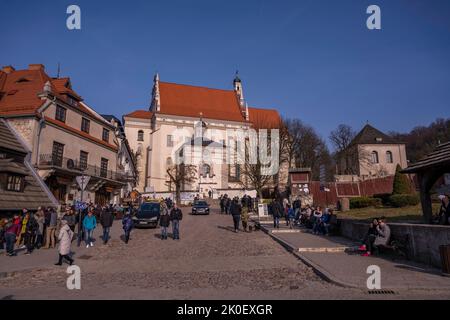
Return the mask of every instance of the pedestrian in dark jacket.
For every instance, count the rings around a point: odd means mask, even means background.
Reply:
[[[225,212],[226,214],[230,214],[231,200],[231,199],[227,197],[226,201],[225,202]]]
[[[220,204],[221,214],[223,214],[225,210],[225,200],[224,196],[221,196],[220,199]]]
[[[238,233],[240,221],[242,211],[242,207],[237,198],[235,198],[231,204],[230,208],[230,212],[232,216],[234,225],[234,232]]]
[[[28,221],[26,225],[25,232],[25,236],[24,240],[26,247],[27,250],[25,254],[27,255],[31,254],[34,248],[34,240],[39,227],[37,222],[33,215],[32,215],[28,212],[27,211],[26,216],[26,217]]]
[[[114,216],[113,217],[112,207],[108,207],[110,208],[105,208],[105,210],[101,213],[100,220],[100,224],[102,225],[103,231],[103,237],[102,235],[103,243],[106,245],[109,239],[110,230],[113,224]]]
[[[73,210],[70,208],[69,207],[66,211],[66,212],[62,219],[63,220],[67,221],[67,225],[68,225],[72,232],[74,232],[76,223],[76,218],[74,210]]]
[[[180,239],[179,232],[179,228],[180,222],[182,219],[182,212],[178,207],[176,203],[174,203],[174,207],[172,209],[170,213],[170,219],[172,223],[173,237],[174,240],[178,240]]]
[[[128,244],[128,242],[130,238],[131,231],[133,227],[133,221],[130,213],[128,212],[126,212],[122,220],[122,224],[124,232],[125,243]]]
[[[170,223],[170,216],[168,210],[169,209],[165,206],[164,205],[161,211],[160,221],[161,233],[161,240],[167,240],[167,228],[169,227]]]
[[[280,203],[278,201],[274,200],[273,200],[271,204],[271,209],[273,217],[274,223],[274,228],[279,228],[279,222],[281,215],[282,217],[281,211],[282,213],[282,207]]]

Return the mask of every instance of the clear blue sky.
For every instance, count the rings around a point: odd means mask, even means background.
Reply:
[[[417,125],[427,125],[436,118],[450,116],[450,0],[389,0],[271,1],[267,0],[113,1],[0,1],[1,14],[0,25],[0,64],[24,68],[30,63],[44,63],[50,75],[56,75],[57,63],[61,63],[62,76],[70,76],[75,89],[93,107],[100,112],[120,116],[135,109],[148,107],[154,73],[158,71],[163,81],[230,89],[235,70],[239,69],[249,105],[266,108],[277,108],[283,116],[297,117],[314,126],[325,139],[339,123],[346,123],[359,130],[367,121],[382,130],[407,131]],[[69,31],[66,27],[66,7],[71,4],[79,4],[82,12],[82,31]],[[382,30],[369,31],[366,27],[366,9],[371,3],[381,6]]]

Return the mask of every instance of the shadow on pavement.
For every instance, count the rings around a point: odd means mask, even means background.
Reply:
[[[157,233],[153,235],[155,236],[154,237],[158,239],[161,239],[162,234],[161,233]],[[167,233],[168,238],[173,238],[173,233]]]

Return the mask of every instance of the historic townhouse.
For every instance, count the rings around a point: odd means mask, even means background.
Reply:
[[[117,128],[98,114],[84,102],[82,98],[73,90],[69,78],[52,78],[46,74],[44,66],[39,64],[31,64],[27,70],[15,70],[12,66],[4,67],[0,73],[0,117],[5,118],[8,123],[22,138],[32,152],[30,161],[38,170],[39,174],[44,180],[55,197],[62,203],[72,203],[80,198],[80,189],[76,182],[76,177],[83,174],[91,178],[85,190],[84,200],[102,204],[119,201],[121,189],[127,183],[124,179],[124,172],[117,163],[119,146],[115,133]]]
[[[367,123],[360,132],[355,137],[350,144],[346,151],[341,158],[338,169],[340,174],[336,176],[337,181],[354,180],[364,180],[394,175],[398,164],[403,168],[407,168],[407,160],[405,144],[398,141],[375,128]]]
[[[226,130],[240,130],[245,131],[251,128],[258,127],[270,129],[279,127],[280,117],[276,110],[253,108],[248,107],[244,99],[242,84],[241,80],[236,76],[233,82],[234,90],[225,90],[172,83],[160,81],[159,75],[155,75],[150,105],[148,109],[134,111],[124,116],[124,123],[125,131],[132,149],[135,153],[138,173],[138,190],[143,193],[158,193],[162,194],[175,191],[167,173],[167,169],[174,164],[177,151],[187,146],[192,146],[194,151],[189,155],[191,163],[196,163],[197,169],[197,176],[195,182],[185,184],[182,189],[186,192],[199,193],[206,197],[210,191],[215,195],[226,193],[230,195],[242,193],[245,188],[249,189],[249,183],[242,174],[242,166],[234,156],[226,161],[225,150],[226,146],[232,146],[236,149],[241,141],[236,137],[230,137],[226,134]]]

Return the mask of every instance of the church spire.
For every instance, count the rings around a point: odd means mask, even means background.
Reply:
[[[160,76],[159,78],[159,73],[156,73],[154,77],[154,83],[152,93],[152,99],[150,107],[150,111],[155,112],[159,112],[160,110],[160,97],[159,84]]]

